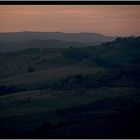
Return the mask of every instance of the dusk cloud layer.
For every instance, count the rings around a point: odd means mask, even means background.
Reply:
[[[95,5],[83,6],[69,5],[57,6],[53,5],[49,6],[45,5],[39,6],[31,6],[27,5],[25,6],[21,5],[19,6],[15,6],[1,5],[0,8],[0,32],[6,32],[29,31],[47,31],[51,32],[55,31],[68,32],[95,32],[102,33],[106,35],[140,35],[140,6],[122,6],[118,5],[114,6],[101,5],[99,6]]]

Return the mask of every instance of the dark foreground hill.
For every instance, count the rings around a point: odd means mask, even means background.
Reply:
[[[26,49],[18,51],[0,54],[0,138],[82,138],[140,138],[140,88],[140,37],[127,37],[123,38],[117,38],[116,40],[99,45],[81,48],[70,47],[68,48],[45,48],[41,49],[37,48]]]

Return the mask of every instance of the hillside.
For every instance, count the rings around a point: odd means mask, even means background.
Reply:
[[[86,47],[73,47],[63,48],[55,47],[31,48],[12,52],[0,53],[0,138],[140,138],[140,121],[139,119],[140,115],[139,111],[140,105],[140,62],[139,64],[140,56],[140,37],[131,37],[120,38],[120,37],[112,41],[100,44],[101,45],[90,45]],[[37,41],[36,45],[41,43]],[[56,40],[51,40],[55,43]]]
[[[0,52],[11,52],[25,49],[34,48],[68,48],[71,46],[78,48],[76,47],[85,47],[89,44],[75,42],[65,41],[56,40],[52,39],[48,40],[39,40],[35,39],[37,40],[30,40],[23,42],[0,42]]]

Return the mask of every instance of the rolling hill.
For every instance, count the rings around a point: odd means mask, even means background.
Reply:
[[[103,43],[95,46],[93,45],[85,47],[70,47],[66,48],[52,47],[43,47],[42,49],[38,48],[44,42],[46,43],[48,40],[31,40],[23,42],[16,42],[19,43],[25,43],[25,48],[27,44],[31,44],[35,42],[36,48],[25,49],[11,52],[0,53],[0,138],[140,138],[140,115],[139,111],[140,105],[140,62],[139,64],[140,56],[140,37],[131,37],[118,38],[110,42]],[[56,40],[49,40],[55,44]]]
[[[0,52],[9,52],[21,50],[31,48],[68,48],[72,46],[77,48],[78,47],[85,47],[89,44],[75,42],[69,41],[62,41],[53,39],[45,40],[37,39],[33,39],[35,40],[30,40],[22,42],[0,42]]]
[[[20,50],[28,48],[41,48],[45,47],[62,48],[67,48],[71,46],[74,47],[85,47],[89,45],[97,45],[102,43],[105,42],[114,40],[117,37],[111,37],[105,36],[101,34],[93,33],[71,33],[53,32],[16,32],[14,33],[0,33],[0,52],[4,52]]]
[[[47,40],[51,39],[65,41],[75,42],[86,43],[90,43],[95,44],[114,40],[117,37],[111,37],[105,36],[101,34],[97,33],[71,33],[55,32],[30,32],[24,31],[26,32],[18,32],[4,33],[0,33],[0,41],[7,42],[11,41],[14,42],[22,42],[30,40],[37,40],[35,39],[42,40]]]

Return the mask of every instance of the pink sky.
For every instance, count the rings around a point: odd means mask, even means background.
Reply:
[[[94,32],[101,33],[103,34],[112,36],[113,35],[140,35],[140,6],[132,5],[133,6],[116,5],[112,6],[104,5],[97,6],[99,5],[91,5],[87,6],[81,5],[83,6],[73,5],[57,5],[59,6],[53,5],[39,5],[34,6],[28,5],[24,6],[22,5],[16,6],[0,5],[0,32],[8,32],[31,31],[47,31],[51,32],[55,31],[68,32]]]

